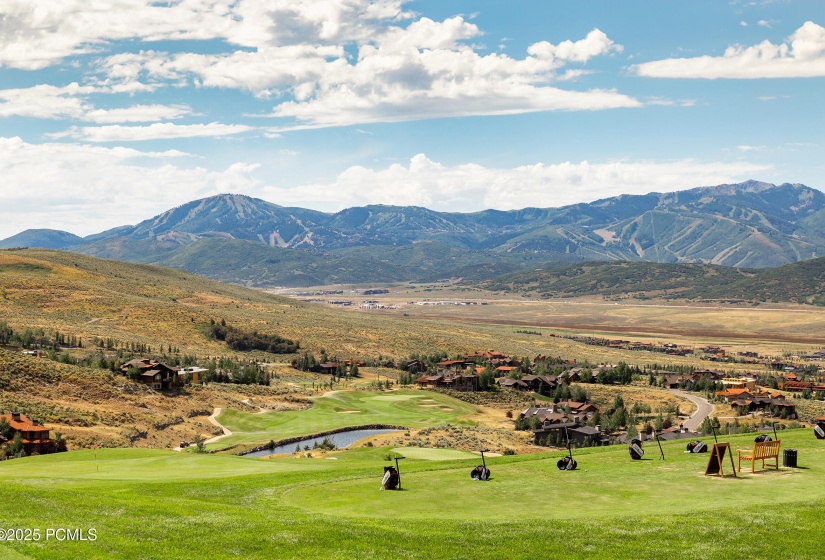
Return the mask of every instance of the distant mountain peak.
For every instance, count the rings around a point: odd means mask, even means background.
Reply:
[[[431,241],[459,251],[482,252],[498,255],[498,264],[504,264],[503,255],[521,255],[523,262],[622,260],[678,263],[703,262],[742,267],[771,267],[820,256],[825,246],[825,194],[804,185],[786,183],[779,185],[753,180],[740,183],[701,187],[676,192],[618,196],[556,208],[526,208],[512,211],[442,212],[414,206],[374,205],[349,208],[335,214],[278,205],[243,194],[223,193],[194,200],[132,226],[125,226],[81,239],[70,234],[33,229],[1,242],[0,246],[67,248],[101,257],[157,262],[199,240],[219,238],[251,242],[265,247],[255,247],[256,259],[266,247],[315,252],[354,251],[351,257],[377,258],[389,247],[411,247],[419,241]],[[461,259],[436,250],[426,261],[444,261],[438,266],[448,273],[450,259]],[[385,264],[395,266],[401,263],[394,252]],[[196,258],[205,259],[208,244],[201,246]],[[311,274],[328,268],[319,260]],[[415,259],[403,262],[403,266],[415,266]],[[307,258],[302,252],[295,261]]]

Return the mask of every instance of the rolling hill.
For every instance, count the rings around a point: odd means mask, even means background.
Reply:
[[[788,302],[806,304],[825,305],[825,257],[767,269],[746,269],[703,264],[662,264],[619,261],[607,262],[595,261],[573,265],[544,267],[506,275],[474,284],[485,289],[517,293],[528,293],[548,298],[586,296],[593,295],[642,298],[659,297],[670,299],[743,301],[752,303],[773,302]]]

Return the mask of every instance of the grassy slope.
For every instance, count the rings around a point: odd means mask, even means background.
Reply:
[[[498,328],[370,314],[328,308],[237,286],[223,284],[177,270],[100,259],[72,253],[44,250],[0,251],[0,318],[16,328],[39,327],[81,337],[87,342],[94,336],[150,345],[154,348],[172,343],[184,353],[209,356],[234,354],[223,344],[206,338],[201,332],[211,319],[224,318],[231,324],[300,341],[303,348],[318,353],[322,348],[342,358],[374,359],[380,355],[401,358],[413,353],[432,353],[443,350],[453,354],[492,349],[519,356],[555,355],[601,362],[630,361],[634,363],[664,362],[687,364],[689,360],[637,353],[627,356],[563,340],[521,334]]]
[[[0,499],[16,508],[0,511],[0,527],[96,529],[98,540],[91,542],[0,543],[0,556],[27,558],[201,558],[259,557],[282,558],[520,558],[524,557],[633,558],[689,557],[694,558],[820,558],[820,530],[825,494],[825,448],[807,429],[782,432],[783,447],[798,448],[800,468],[747,474],[737,478],[703,477],[707,455],[684,455],[684,442],[665,443],[666,462],[649,443],[645,461],[632,462],[623,447],[582,450],[577,454],[580,470],[562,473],[554,467],[559,454],[488,458],[494,479],[486,483],[470,482],[469,471],[479,459],[431,461],[410,457],[402,463],[402,492],[380,492],[378,488],[385,449],[364,449],[336,454],[337,460],[283,458],[263,460],[224,456],[199,456],[147,450],[108,450],[88,451],[0,463]],[[734,448],[751,448],[753,435],[729,437]]]

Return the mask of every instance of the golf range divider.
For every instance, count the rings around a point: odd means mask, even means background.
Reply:
[[[484,452],[489,450],[480,450],[482,461],[482,465],[476,466],[471,472],[471,480],[485,481],[490,478],[490,470],[486,466],[486,462],[484,456]]]
[[[394,461],[395,459],[395,468],[392,465],[384,466],[384,473],[380,490],[401,490],[400,468],[398,462],[400,460],[406,458],[395,453]]]
[[[635,437],[631,439],[628,448],[631,459],[636,460],[641,460],[644,455],[644,451],[642,448],[642,444],[641,439]]]
[[[576,460],[572,457],[572,450],[566,425],[565,427],[565,435],[567,443],[568,451],[568,456],[560,459],[557,463],[557,469],[564,471],[571,471],[577,469],[577,464]]]

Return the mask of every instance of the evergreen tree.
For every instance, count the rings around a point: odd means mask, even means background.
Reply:
[[[22,441],[22,437],[20,432],[15,432],[12,443],[10,447],[11,454],[16,457],[24,457],[25,455],[24,446]]]

